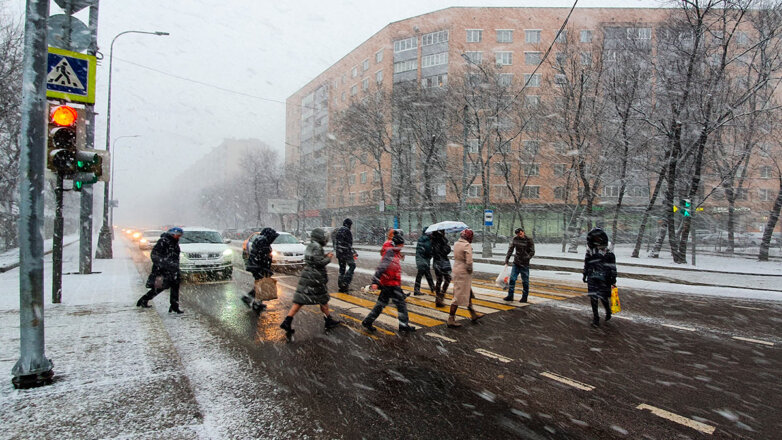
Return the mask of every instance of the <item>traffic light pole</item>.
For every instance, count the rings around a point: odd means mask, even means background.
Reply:
[[[12,383],[15,388],[28,388],[52,383],[53,363],[45,357],[44,341],[44,261],[42,228],[44,220],[44,201],[43,194],[45,178],[47,131],[46,117],[47,113],[46,90],[47,58],[47,19],[49,15],[49,0],[26,0],[22,73],[22,100],[21,107],[19,179],[19,278],[20,357],[12,369]]]
[[[64,178],[62,174],[57,172],[57,182],[55,190],[55,210],[52,255],[53,268],[52,269],[52,303],[56,304],[61,303],[62,291],[62,261],[64,233],[63,203],[64,183]]]

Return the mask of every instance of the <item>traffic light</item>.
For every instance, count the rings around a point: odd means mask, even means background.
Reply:
[[[79,142],[79,136],[78,129],[81,122],[79,112],[74,108],[66,105],[62,105],[50,109],[48,140],[47,146],[48,152],[47,168],[58,173],[67,174],[74,172],[76,167],[75,160],[75,152],[78,148]]]
[[[80,191],[84,185],[90,185],[96,183],[102,175],[102,156],[93,150],[78,150],[75,155],[76,170],[72,177],[73,181],[73,190]]]
[[[691,201],[688,199],[682,199],[681,201],[682,211],[682,215],[685,217],[691,217],[691,213],[692,207]]]

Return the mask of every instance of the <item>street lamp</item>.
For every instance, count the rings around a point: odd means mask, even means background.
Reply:
[[[103,218],[103,224],[99,234],[96,254],[95,259],[113,259],[112,244],[113,233],[109,227],[109,205],[110,189],[108,184],[104,183]],[[108,90],[106,131],[106,152],[110,154],[110,140],[111,94],[113,51],[113,46],[118,37],[129,33],[156,35],[157,36],[168,36],[169,32],[164,32],[158,31],[152,32],[133,30],[129,30],[117,34],[112,40],[110,47]],[[109,176],[112,181],[113,188],[113,176]]]
[[[114,187],[115,173],[114,168],[115,160],[111,159],[110,184],[110,202],[112,203],[110,207],[109,228],[110,233],[113,240],[113,221],[114,197],[113,193]],[[141,135],[127,135],[125,136],[120,136],[115,138],[112,145],[112,151],[116,152],[116,143],[119,139],[126,138],[137,138]]]

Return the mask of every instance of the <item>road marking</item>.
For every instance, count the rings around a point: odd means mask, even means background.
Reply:
[[[506,363],[508,363],[512,361],[512,359],[498,354],[493,352],[478,348],[479,349],[475,349],[475,352],[488,357],[499,360],[500,361]]]
[[[491,309],[507,311],[508,310],[512,310],[517,307],[511,305],[505,304],[473,298],[473,304],[483,306]],[[430,296],[434,296],[434,293],[427,289],[422,288],[421,292],[426,294]],[[402,286],[402,290],[407,291],[413,291],[413,288],[406,286]],[[444,299],[453,299],[453,296],[449,294],[444,295]],[[489,311],[485,313],[493,313]]]
[[[362,329],[353,328],[352,326],[346,326],[346,327],[355,332],[371,338],[372,339],[377,341],[378,337],[373,335],[370,333]],[[352,316],[340,313],[340,316],[344,318],[359,322],[360,323],[361,321],[356,318],[352,317]]]
[[[337,293],[330,293],[330,297],[339,299],[349,303],[365,307],[371,310],[375,306],[375,302],[360,298],[347,294],[335,292]],[[441,325],[446,322],[442,320],[439,320],[415,313],[408,312],[409,321],[416,324],[427,327],[431,327]],[[397,311],[392,307],[386,307],[382,313],[397,317]]]
[[[544,372],[539,374],[540,375],[575,388],[586,391],[591,391],[596,387],[583,383],[579,382],[557,374],[549,372]]]
[[[695,328],[680,326],[668,324],[662,324],[662,326],[670,328],[688,331],[693,331],[697,330]]]
[[[454,343],[458,341],[456,340],[436,333],[430,332],[428,333],[426,333],[426,335],[444,340],[448,342]]]
[[[736,305],[732,305],[732,307],[744,309],[760,311],[764,311],[765,309],[753,307]]]
[[[734,336],[731,338],[738,340],[749,342],[766,345],[770,346],[774,346],[775,344],[771,342],[756,339],[740,337],[738,336]]]
[[[712,426],[684,417],[656,407],[645,404],[640,404],[635,408],[641,410],[649,410],[653,414],[671,421],[710,435],[714,432],[716,428]]]
[[[633,321],[633,318],[616,314],[612,314],[613,319],[614,318],[616,318]]]

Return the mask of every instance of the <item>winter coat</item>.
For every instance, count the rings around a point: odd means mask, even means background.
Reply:
[[[469,303],[471,288],[471,284],[473,269],[473,252],[471,243],[461,237],[454,245],[453,249],[454,255],[453,274],[454,300],[452,304],[467,307]]]
[[[444,236],[437,237],[433,235],[431,239],[432,245],[432,251],[433,265],[436,271],[443,272],[451,272],[451,265],[448,256],[451,251],[447,238]]]
[[[430,261],[432,258],[433,249],[432,240],[430,236],[422,232],[422,236],[418,239],[416,247],[416,266],[419,271],[426,271],[430,270]]]
[[[157,276],[162,276],[165,286],[179,281],[179,268],[180,250],[178,240],[170,234],[166,232],[161,235],[151,252],[152,268],[146,284],[147,288],[152,288],[154,281]]]
[[[388,247],[372,279],[372,283],[381,286],[401,286],[401,247],[392,246]]]
[[[349,227],[344,225],[338,229],[334,235],[334,248],[336,257],[340,260],[353,260],[355,252],[353,248],[353,238],[352,233]]]
[[[270,277],[274,274],[271,269],[272,263],[272,244],[279,235],[273,228],[264,228],[261,232],[248,243],[249,253],[249,257],[246,266],[246,270],[261,278],[266,277]]]
[[[509,264],[510,257],[515,254],[513,262],[514,266],[529,267],[530,260],[535,254],[535,249],[533,240],[530,237],[526,236],[522,238],[517,235],[513,239],[506,254],[505,265]]]
[[[311,236],[311,241],[306,248],[304,257],[305,267],[302,272],[293,299],[293,303],[303,305],[327,304],[330,298],[327,287],[328,279],[326,266],[331,262],[330,258],[325,256],[323,249],[327,242],[327,238],[325,232],[321,229],[317,228],[312,231]]]
[[[588,295],[593,296],[599,295],[606,297],[611,295],[611,286],[616,284],[617,274],[615,254],[608,249],[596,249],[588,248],[585,255],[583,273],[584,279],[588,285]]]

